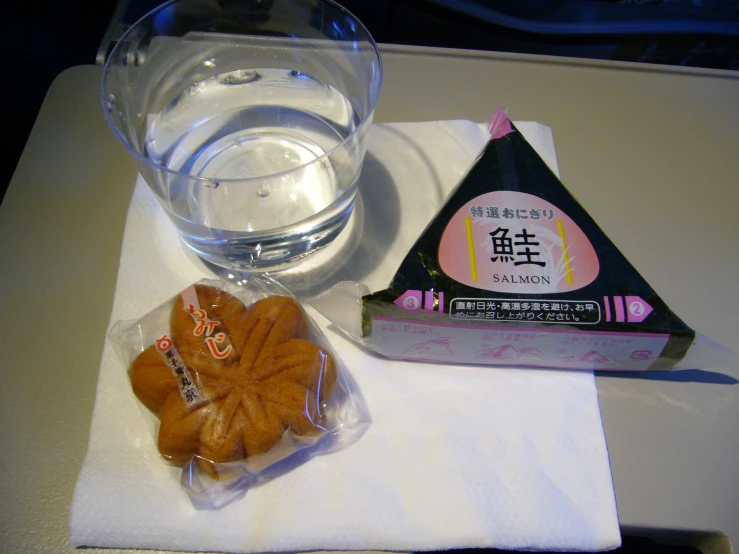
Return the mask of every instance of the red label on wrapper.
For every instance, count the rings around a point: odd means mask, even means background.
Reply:
[[[199,302],[195,288],[191,286],[183,291],[181,295],[183,302],[183,309],[190,314],[196,324],[193,330],[193,335],[198,336],[204,336],[204,341],[210,353],[215,359],[222,360],[226,359],[232,352],[233,348],[226,333],[220,332],[214,334],[215,330],[221,323],[220,321],[210,320],[207,315],[206,311],[200,307]]]

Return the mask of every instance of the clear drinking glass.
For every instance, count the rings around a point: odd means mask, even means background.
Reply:
[[[130,28],[113,49],[105,65],[102,83],[102,101],[108,124],[134,157],[140,172],[189,247],[207,261],[224,268],[244,271],[286,268],[330,243],[340,232],[351,215],[366,146],[366,138],[381,89],[382,67],[379,51],[368,31],[352,14],[330,0],[173,0],[151,12]]]

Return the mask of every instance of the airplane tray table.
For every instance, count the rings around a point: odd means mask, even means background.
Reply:
[[[668,305],[692,327],[733,349],[739,346],[739,293],[735,290],[739,268],[739,193],[735,181],[739,171],[739,109],[739,74],[730,72],[506,54],[383,45],[384,87],[374,121],[485,120],[496,105],[506,106],[514,120],[537,121],[552,128],[563,182]],[[81,65],[61,73],[50,89],[0,210],[0,255],[4,273],[0,292],[5,315],[0,324],[4,356],[0,392],[0,544],[4,552],[70,552],[68,518],[75,484],[86,450],[99,366],[111,308],[126,213],[136,179],[135,166],[105,124],[98,97],[101,68]],[[611,462],[622,531],[696,546],[707,552],[731,552],[739,540],[739,367],[720,372],[703,370],[637,375],[598,375],[597,385]]]

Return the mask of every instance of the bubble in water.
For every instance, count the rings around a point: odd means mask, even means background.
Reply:
[[[313,80],[315,79],[311,76],[298,70],[293,69],[289,72],[289,76],[294,78],[305,79]]]
[[[195,96],[201,93],[205,89],[207,85],[207,81],[202,81],[192,85],[185,90],[183,94],[184,95],[191,97]],[[182,96],[178,96],[173,99],[167,107],[174,107],[180,100]]]
[[[265,198],[269,196],[271,192],[269,185],[266,183],[262,183],[257,191],[257,195],[262,198]]]
[[[260,74],[254,70],[239,70],[219,75],[218,78],[218,83],[225,85],[235,85],[246,84],[260,79]]]

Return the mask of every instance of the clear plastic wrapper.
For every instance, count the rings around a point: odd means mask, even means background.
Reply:
[[[312,301],[313,305],[339,328],[371,350],[390,358],[445,363],[619,371],[634,371],[734,367],[736,353],[695,332],[668,307],[569,192],[500,109],[488,121],[491,138],[446,202],[407,254],[385,290],[373,291],[361,283],[342,282]]]
[[[342,449],[358,439],[370,423],[369,414],[358,390],[323,336],[292,294],[265,275],[253,275],[239,287],[222,281],[206,280],[198,282],[134,322],[118,322],[108,334],[129,374],[132,390],[151,419],[156,445],[163,459],[182,468],[181,482],[196,508],[219,508],[242,496],[249,488],[274,478],[315,455]]]

